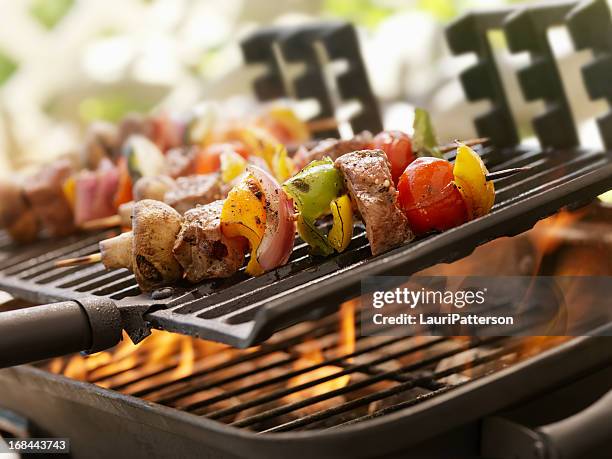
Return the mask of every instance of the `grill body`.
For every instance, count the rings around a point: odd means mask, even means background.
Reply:
[[[72,438],[72,453],[77,457],[189,457],[197,453],[199,457],[222,458],[377,458],[406,457],[406,453],[446,458],[449,450],[458,455],[478,454],[480,446],[479,423],[482,418],[571,383],[583,376],[599,371],[612,365],[612,350],[606,337],[578,338],[523,362],[388,415],[350,426],[334,429],[289,433],[257,434],[221,424],[211,420],[56,375],[28,366],[16,367],[0,371],[0,383],[3,389],[2,406],[34,421],[33,432]]]

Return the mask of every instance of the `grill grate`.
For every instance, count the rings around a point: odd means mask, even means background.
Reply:
[[[193,369],[187,376],[180,373],[182,348],[175,345],[176,352],[168,356],[160,363],[151,363],[151,354],[118,350],[112,358],[87,365],[82,356],[66,357],[41,364],[44,368],[155,403],[259,433],[269,433],[334,428],[386,415],[413,405],[518,362],[562,342],[567,338],[550,338],[531,343],[524,338],[497,337],[482,339],[435,337],[400,337],[358,336],[354,352],[345,353],[339,337],[337,316],[329,316],[319,320],[302,323],[283,331],[255,350],[243,351],[222,347],[204,350],[198,356],[198,342],[192,341],[196,353]],[[80,374],[74,374],[75,360],[88,370]],[[307,357],[312,349],[318,349],[321,358],[313,360]]]
[[[153,327],[187,334],[226,343],[238,347],[245,347],[265,339],[275,332],[288,326],[330,311],[342,302],[359,294],[360,282],[365,276],[386,274],[407,275],[437,263],[452,261],[468,254],[477,246],[497,237],[516,234],[530,228],[538,220],[556,211],[563,206],[581,204],[612,187],[612,162],[609,154],[579,150],[544,151],[525,149],[512,151],[487,149],[481,153],[491,171],[527,165],[533,167],[530,172],[501,179],[496,182],[497,200],[491,214],[444,233],[423,238],[376,257],[371,257],[363,226],[357,226],[352,242],[346,252],[324,259],[309,257],[305,243],[297,243],[288,265],[255,278],[250,278],[241,271],[231,278],[204,283],[196,288],[185,286],[174,288],[169,298],[156,301],[140,293],[132,274],[125,270],[106,270],[100,265],[86,267],[56,268],[52,263],[58,259],[86,255],[97,251],[97,240],[114,235],[114,230],[86,236],[76,236],[60,241],[49,241],[27,248],[5,247],[0,255],[0,287],[34,302],[46,302],[90,296],[102,296],[115,300],[120,307],[135,305],[151,307],[145,317]]]

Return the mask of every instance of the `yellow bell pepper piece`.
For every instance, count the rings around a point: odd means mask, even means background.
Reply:
[[[239,154],[229,149],[221,153],[220,158],[220,162],[221,178],[224,183],[229,183],[245,171],[247,166],[247,161]]]
[[[291,135],[290,136],[295,143],[303,143],[309,139],[310,135],[307,125],[303,121],[299,119],[295,112],[290,107],[282,105],[275,105],[271,107],[266,115],[274,122],[275,122]]]
[[[245,272],[254,277],[264,272],[257,260],[256,253],[264,234],[266,221],[265,202],[265,197],[257,181],[252,175],[248,175],[245,179],[230,191],[221,211],[221,227],[223,234],[227,237],[243,237],[248,240],[251,251],[251,256]]]
[[[62,188],[64,194],[72,210],[74,210],[76,201],[76,179],[74,175],[70,177],[63,183]]]
[[[473,219],[488,214],[492,207],[495,199],[495,190],[492,182],[486,180],[487,169],[479,155],[466,145],[460,145],[458,149],[453,171],[454,181],[466,202],[466,206],[468,211],[468,218]]]
[[[263,158],[271,171],[273,169],[273,163],[274,157],[279,148],[284,147],[275,138],[263,129],[258,127],[249,127],[238,131],[239,139],[246,147],[251,154]]]
[[[292,159],[288,155],[287,151],[285,147],[281,145],[277,150],[275,154],[273,159],[272,170],[276,178],[280,183],[284,182],[294,175],[298,171]]]
[[[333,225],[327,236],[329,243],[333,246],[336,251],[341,252],[345,250],[349,244],[351,240],[353,232],[353,213],[351,205],[351,201],[348,195],[345,194],[330,202],[330,207],[333,219]]]

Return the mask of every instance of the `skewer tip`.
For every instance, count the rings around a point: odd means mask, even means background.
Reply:
[[[111,216],[102,218],[88,221],[80,225],[80,228],[87,231],[112,228],[114,227],[121,226],[121,217],[118,215],[113,215]]]
[[[102,259],[101,253],[96,253],[91,255],[80,257],[61,260],[55,262],[55,267],[68,267],[75,266],[92,264],[100,262]]]
[[[518,173],[527,171],[531,170],[531,167],[518,167],[516,168],[511,168],[489,173],[485,176],[485,180],[489,181],[509,177]]]

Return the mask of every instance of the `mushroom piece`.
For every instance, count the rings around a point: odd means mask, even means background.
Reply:
[[[113,238],[100,242],[100,248],[102,263],[108,268],[127,268],[134,272],[137,281],[141,289],[146,292],[161,287],[174,284],[182,278],[183,271],[180,265],[174,257],[172,250],[177,236],[181,228],[182,218],[180,214],[169,206],[161,202],[153,200],[143,200],[134,204],[132,219],[133,230]]]
[[[157,176],[145,176],[138,179],[134,185],[133,192],[135,201],[140,201],[146,199],[151,199],[159,201],[163,201],[165,194],[176,186],[175,181],[168,176],[162,175]]]

